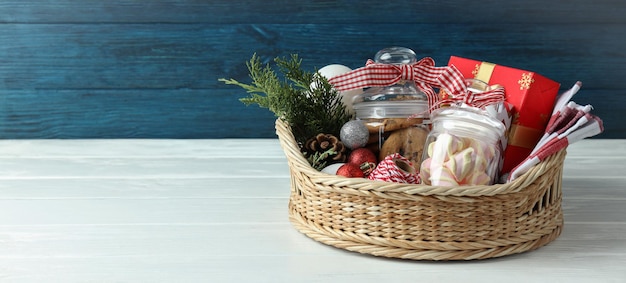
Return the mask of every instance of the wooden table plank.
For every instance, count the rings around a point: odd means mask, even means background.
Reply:
[[[623,282],[626,278],[626,219],[626,191],[622,188],[626,177],[621,174],[626,154],[626,140],[586,140],[570,146],[566,160],[563,185],[565,225],[562,235],[552,243],[536,251],[490,260],[467,262],[419,262],[380,258],[345,251],[317,243],[293,229],[287,220],[287,204],[290,184],[284,155],[275,139],[262,140],[0,140],[0,281],[17,282],[207,282],[411,282],[418,279],[428,282],[455,281],[476,282]],[[258,169],[248,171],[242,168],[260,164]]]
[[[113,157],[124,158],[131,158],[144,157],[170,159],[170,158],[191,157],[197,158],[204,157],[226,157],[235,158],[239,157],[252,158],[285,157],[278,140],[274,139],[161,139],[157,140],[135,139],[57,139],[17,140],[0,140],[0,159],[21,158],[77,158],[81,157],[90,158],[109,158]]]
[[[476,262],[450,263],[430,263],[383,259],[348,252],[319,244],[299,234],[285,223],[269,225],[209,226],[196,225],[163,227],[159,226],[23,226],[8,234],[2,233],[2,238],[15,237],[11,249],[3,249],[0,258],[0,267],[13,270],[26,266],[45,272],[37,275],[44,278],[56,273],[46,269],[45,263],[50,264],[70,276],[81,274],[87,278],[106,278],[105,282],[118,278],[123,281],[155,275],[161,268],[171,272],[165,278],[174,277],[187,278],[187,272],[192,272],[213,282],[233,282],[237,278],[249,282],[268,282],[273,278],[303,282],[317,282],[323,279],[353,281],[357,278],[371,283],[374,278],[400,282],[414,275],[425,280],[460,279],[467,275],[469,283],[474,278],[486,277],[483,282],[502,278],[508,274],[516,277],[513,282],[547,282],[553,278],[575,282],[590,282],[597,274],[608,273],[607,278],[617,278],[623,260],[618,253],[620,247],[617,239],[592,239],[586,229],[595,227],[582,226],[572,232],[584,235],[573,239],[565,237],[535,252],[499,259]],[[234,272],[237,266],[245,268],[247,272]],[[623,226],[608,228],[624,232]],[[590,257],[596,260],[586,262]]]
[[[197,176],[186,178],[90,178],[39,178],[38,181],[24,178],[16,179],[0,179],[0,199],[85,199],[94,198],[107,199],[125,198],[134,199],[185,198],[288,198],[290,182],[288,176],[274,177],[265,177],[261,176],[244,178],[220,177],[207,177]]]

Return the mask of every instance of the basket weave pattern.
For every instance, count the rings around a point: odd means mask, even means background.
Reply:
[[[561,183],[563,163],[566,154],[563,150],[534,167],[528,172],[511,183],[488,186],[476,186],[442,187],[405,184],[369,180],[362,178],[348,178],[322,173],[312,168],[301,153],[288,125],[284,121],[276,119],[276,132],[288,161],[291,177],[291,193],[289,207],[290,220],[296,229],[317,241],[347,250],[379,256],[420,260],[466,260],[498,257],[536,249],[559,237],[563,223],[561,204]]]

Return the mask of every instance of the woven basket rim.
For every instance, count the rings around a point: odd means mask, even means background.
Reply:
[[[524,190],[540,176],[554,166],[561,166],[565,159],[566,149],[561,150],[533,167],[527,172],[513,181],[505,184],[461,186],[454,187],[442,186],[431,186],[420,184],[408,184],[370,180],[365,178],[349,178],[325,173],[318,171],[312,167],[301,152],[287,122],[277,117],[275,124],[276,133],[291,168],[305,174],[311,182],[321,184],[325,187],[330,187],[347,194],[351,189],[354,194],[384,193],[400,193],[409,195],[430,196],[445,196],[472,197],[501,195],[520,192]]]

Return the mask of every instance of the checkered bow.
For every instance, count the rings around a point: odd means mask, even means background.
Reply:
[[[368,60],[365,66],[332,78],[329,81],[337,91],[343,91],[373,87],[384,87],[399,83],[403,81],[414,81],[419,89],[426,94],[429,102],[429,108],[431,111],[437,108],[442,104],[458,102],[477,107],[481,107],[504,100],[504,89],[500,88],[480,93],[473,93],[468,90],[461,72],[454,66],[435,67],[434,59],[426,57],[413,64],[385,64],[377,63],[372,60]],[[433,88],[443,89],[449,95],[443,99],[439,97]]]

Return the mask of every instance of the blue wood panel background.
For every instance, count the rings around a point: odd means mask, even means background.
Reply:
[[[275,137],[272,113],[254,106],[246,107],[236,99],[247,95],[242,89],[217,82],[222,77],[248,81],[245,63],[255,52],[268,62],[277,56],[300,55],[306,68],[320,68],[334,62],[358,68],[379,49],[390,46],[412,47],[420,56],[432,56],[439,65],[445,65],[451,54],[534,71],[560,82],[564,90],[578,80],[583,81],[583,88],[575,97],[576,102],[595,105],[594,113],[604,119],[606,131],[599,138],[626,138],[626,130],[619,115],[626,111],[626,0],[523,1],[433,1],[312,0],[302,1],[270,0],[263,1],[199,0],[5,0],[0,2],[0,138],[180,138]]]

